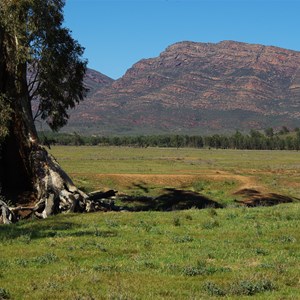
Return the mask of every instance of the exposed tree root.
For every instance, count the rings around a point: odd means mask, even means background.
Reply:
[[[11,209],[4,201],[0,200],[0,224],[10,224],[16,221],[16,217],[14,213]]]
[[[32,216],[40,218],[45,218],[59,213],[76,212],[91,212],[103,210],[121,210],[114,205],[114,200],[102,201],[115,196],[117,192],[112,190],[107,192],[102,192],[98,191],[88,195],[76,187],[70,178],[62,169],[54,157],[47,152],[43,147],[37,146],[33,146],[31,150],[29,165],[30,172],[33,176],[32,185],[36,195],[36,203],[31,206],[26,206],[26,201],[24,201],[25,205],[14,207],[10,207],[3,201],[0,202],[0,223],[9,224],[16,221],[21,218],[28,218]]]

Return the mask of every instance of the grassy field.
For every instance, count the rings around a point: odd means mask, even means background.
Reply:
[[[300,206],[298,202],[271,207],[247,208],[234,206],[235,192],[243,188],[249,188],[299,197],[300,170],[298,152],[194,150],[190,149],[145,149],[82,147],[55,147],[52,152],[64,168],[78,184],[87,190],[113,188],[125,193],[158,195],[164,187],[184,188],[198,191],[228,206],[224,209],[189,210],[166,212],[113,213],[71,214],[52,217],[46,220],[37,220],[22,222],[9,226],[0,226],[0,299],[221,299],[299,299],[300,291],[299,271],[300,253]]]
[[[145,190],[148,190],[148,195],[155,195],[160,194],[162,189],[167,187],[187,189],[202,193],[207,196],[224,204],[230,204],[237,197],[232,193],[244,188],[252,188],[264,192],[274,192],[293,197],[299,197],[300,183],[300,153],[293,151],[261,151],[227,150],[168,149],[150,148],[143,149],[137,148],[101,147],[56,147],[51,151],[66,171],[71,175],[77,185],[88,191],[111,188],[123,192],[131,194],[145,194]],[[138,188],[142,186],[147,189]]]

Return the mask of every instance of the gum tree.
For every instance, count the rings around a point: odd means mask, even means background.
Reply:
[[[83,99],[86,92],[83,82],[86,66],[86,61],[82,59],[83,49],[71,36],[70,31],[63,26],[63,14],[64,0],[1,0],[0,5],[0,135],[6,138],[1,140],[0,179],[3,193],[15,200],[17,196],[22,198],[23,203],[28,204],[29,200],[24,196],[30,194],[36,205],[31,209],[43,217],[58,212],[68,210],[74,211],[85,210],[86,202],[86,195],[76,188],[69,177],[61,168],[55,160],[39,143],[34,121],[38,117],[46,121],[52,130],[57,130],[67,123],[68,117],[67,111]],[[8,223],[13,217],[13,213],[5,206],[4,202],[0,202],[0,216],[3,222]]]

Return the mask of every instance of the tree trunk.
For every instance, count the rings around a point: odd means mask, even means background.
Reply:
[[[25,206],[30,206],[29,210],[41,217],[45,218],[50,215],[65,211],[85,211],[88,202],[86,194],[76,188],[69,176],[64,172],[54,158],[42,147],[39,144],[38,138],[34,124],[28,92],[26,73],[27,67],[26,63],[21,63],[11,66],[7,59],[9,51],[13,51],[18,52],[18,43],[11,37],[6,38],[4,30],[0,26],[0,94],[4,94],[8,97],[10,106],[12,110],[11,120],[9,126],[9,133],[2,145],[2,149],[0,157],[0,188],[2,184],[2,193],[10,200],[17,205],[21,203]],[[5,223],[9,223],[15,220],[15,214],[25,209],[24,207],[11,209],[2,200],[0,203],[0,222]],[[33,196],[33,201],[23,197],[27,191]],[[6,44],[2,43],[5,38]]]
[[[32,128],[33,120],[28,118],[24,111],[22,104],[23,98],[17,98],[15,102],[14,109],[9,134],[2,146],[2,150],[1,167],[3,175],[2,180],[2,193],[16,205],[23,205],[22,212],[25,206],[31,206],[30,210],[40,217],[46,218],[50,215],[65,211],[77,212],[78,211],[86,211],[87,195],[77,189],[70,178],[62,169],[54,158],[43,147],[39,145],[36,133]],[[13,214],[13,210],[9,213],[9,208],[0,203],[0,209],[2,206],[2,217],[11,213]],[[16,218],[10,217],[11,222]],[[30,199],[25,195],[31,195]],[[30,120],[32,124],[28,124]],[[14,212],[18,212],[17,208]]]

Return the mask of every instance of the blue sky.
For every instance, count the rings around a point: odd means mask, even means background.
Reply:
[[[300,51],[300,0],[168,0],[66,0],[65,15],[65,25],[72,30],[74,36],[86,50],[85,55],[89,62],[88,66],[115,79],[120,77],[136,62],[143,58],[148,58],[157,56],[168,46],[176,42],[184,41],[205,42],[218,42],[224,40],[234,40],[242,42],[255,43],[277,46],[289,49]]]

